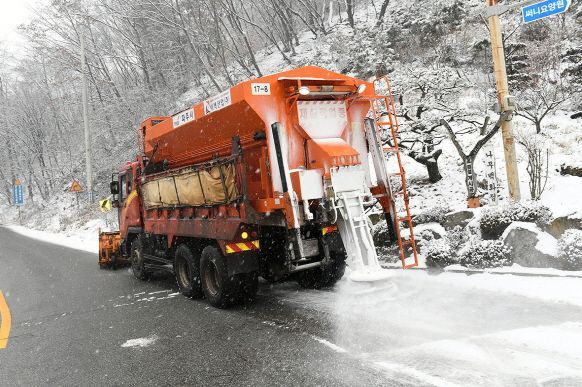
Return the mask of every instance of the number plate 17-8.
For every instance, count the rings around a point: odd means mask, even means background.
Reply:
[[[271,95],[270,83],[251,83],[251,87],[252,95]]]

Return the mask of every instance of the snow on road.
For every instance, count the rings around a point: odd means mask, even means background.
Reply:
[[[285,301],[325,315],[332,327],[330,336],[314,338],[335,352],[338,347],[348,356],[356,357],[371,367],[382,370],[393,380],[417,380],[419,384],[443,386],[512,385],[582,385],[582,282],[579,278],[539,277],[527,277],[507,275],[445,273],[434,275],[419,271],[401,271],[388,282],[363,284],[343,280],[331,291],[292,291],[289,285],[277,285],[273,291]]]
[[[147,347],[153,344],[158,340],[158,336],[152,335],[154,336],[143,338],[131,339],[122,344],[121,346],[125,348],[132,348],[141,347],[139,348]]]

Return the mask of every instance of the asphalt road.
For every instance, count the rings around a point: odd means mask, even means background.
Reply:
[[[0,351],[0,385],[9,385],[268,385],[386,385],[386,374],[363,364],[360,360],[337,352],[316,340],[328,332],[325,321],[311,311],[300,311],[263,289],[257,301],[252,305],[226,310],[213,309],[204,301],[193,301],[176,294],[177,289],[172,278],[161,276],[150,282],[137,281],[127,269],[112,271],[99,270],[95,255],[33,240],[0,227],[0,290],[5,294],[12,316],[12,328],[7,348]],[[129,339],[148,338],[156,341],[148,347],[122,347]]]
[[[250,305],[224,310],[213,309],[204,300],[192,301],[178,295],[173,279],[163,275],[147,283],[136,280],[127,269],[112,271],[99,270],[95,255],[29,239],[0,227],[0,289],[5,295],[12,314],[12,328],[7,348],[0,351],[0,385],[200,385],[305,386],[542,385],[561,386],[582,385],[582,351],[569,347],[568,343],[582,342],[582,309],[571,305],[455,285],[424,273],[406,273],[382,284],[355,284],[345,281],[329,291],[305,291],[290,283],[274,285],[262,284],[257,301]],[[572,289],[573,282],[563,282]]]

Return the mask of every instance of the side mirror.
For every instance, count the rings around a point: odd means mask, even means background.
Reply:
[[[119,182],[117,181],[112,181],[110,184],[110,191],[112,195],[118,195],[119,193]]]

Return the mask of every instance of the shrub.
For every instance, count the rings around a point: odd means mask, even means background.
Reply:
[[[550,222],[552,214],[549,208],[538,203],[513,203],[503,206],[484,209],[480,221],[480,226],[482,234],[489,239],[495,239],[499,238],[508,226],[513,222],[519,221],[524,222],[535,222],[539,227]]]
[[[571,270],[582,270],[582,230],[570,229],[565,231],[561,238],[558,241],[558,248],[560,257],[564,263],[564,269]]]
[[[471,268],[486,268],[499,267],[512,264],[511,263],[510,255],[511,249],[500,240],[485,240],[476,244],[469,246],[462,251],[460,255],[460,261],[461,265]]]
[[[468,233],[460,226],[456,226],[446,234],[446,238],[450,245],[455,251],[459,251],[462,246],[468,241],[469,237]]]
[[[449,265],[458,263],[459,262],[454,250],[451,246],[448,241],[443,239],[434,240],[429,243],[425,251],[426,261],[427,266],[432,267],[445,267]]]
[[[445,220],[445,215],[451,211],[449,207],[444,205],[440,205],[428,209],[413,217],[413,224],[417,225],[420,224],[430,223],[432,222],[441,223]]]

